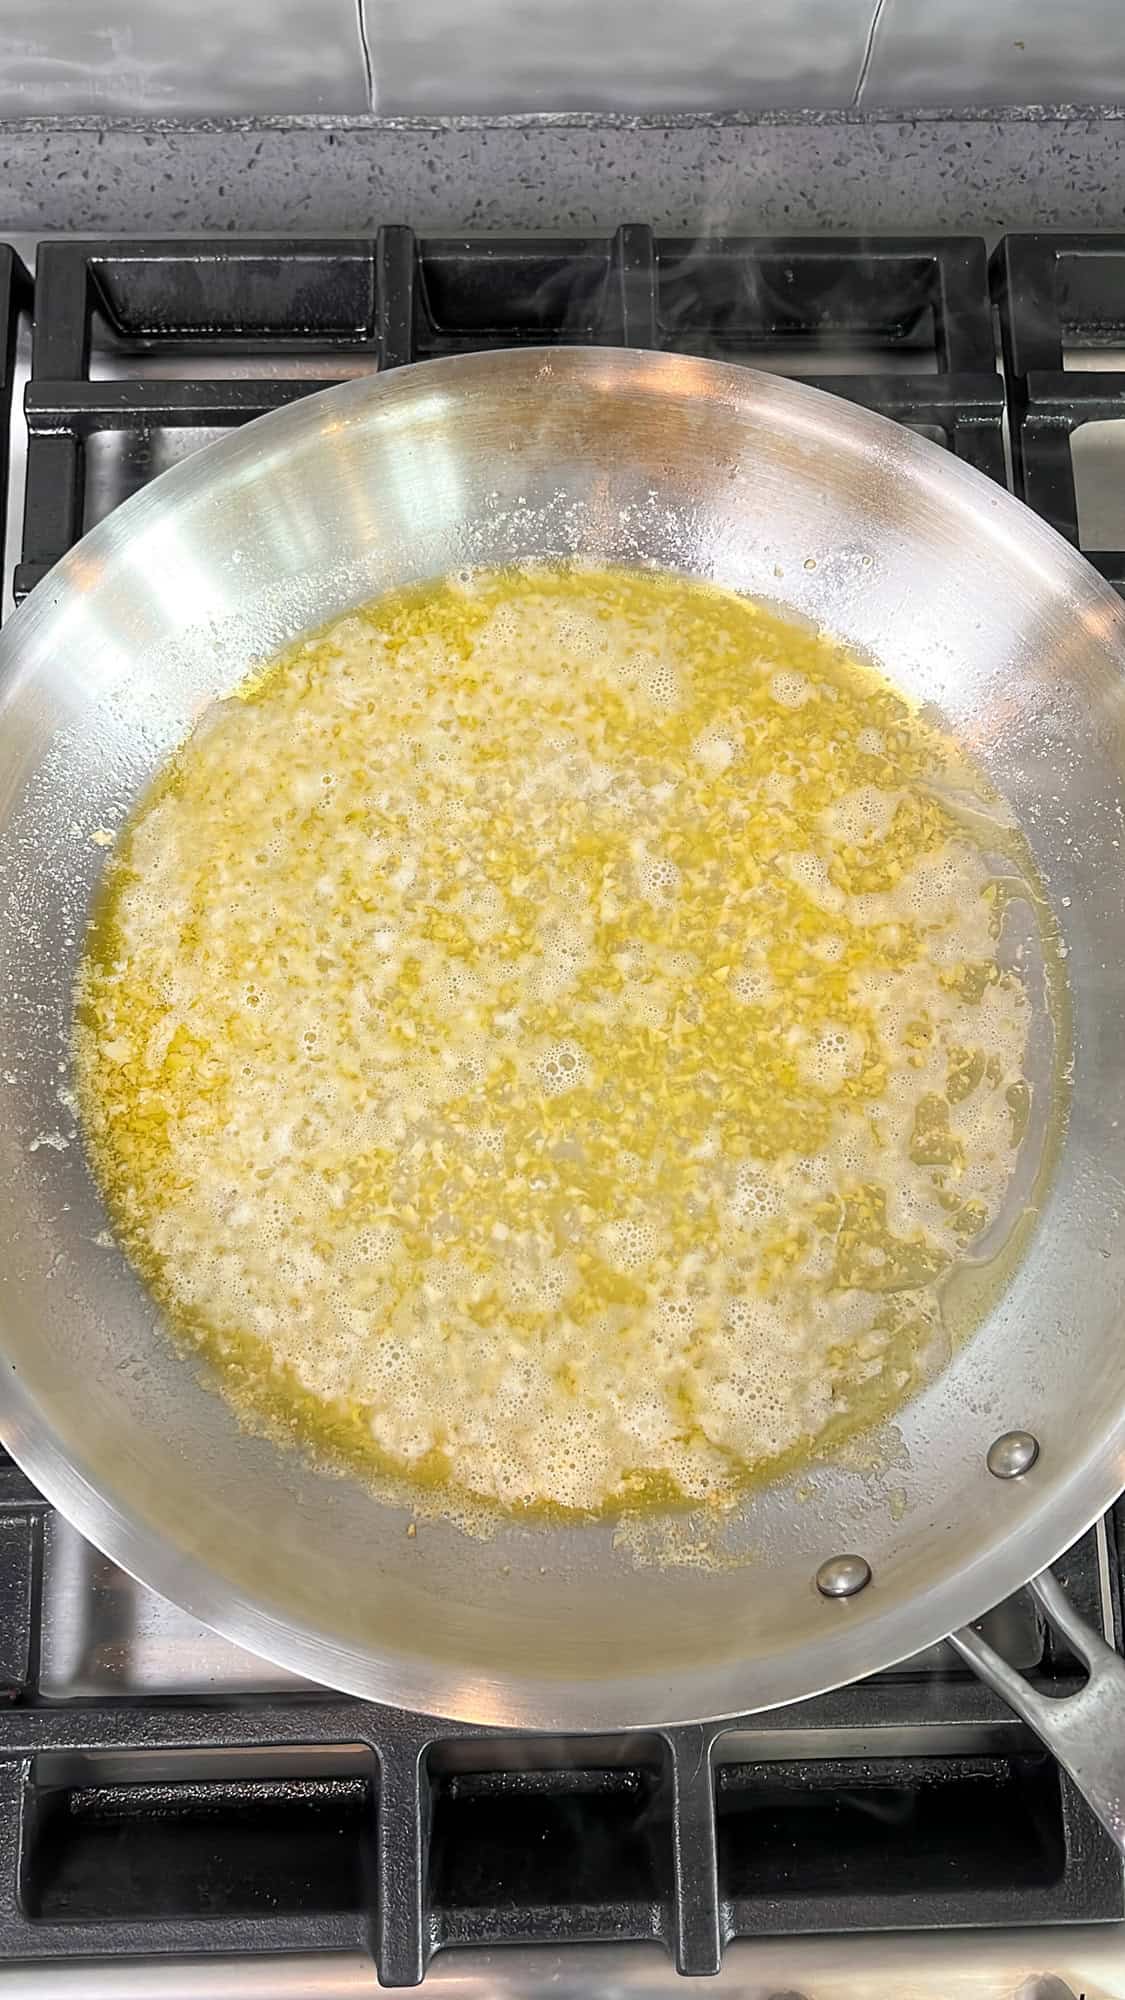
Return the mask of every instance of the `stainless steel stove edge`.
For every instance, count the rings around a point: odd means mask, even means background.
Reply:
[[[709,1990],[746,2000],[1125,2000],[1125,1923],[1089,1926],[748,1940],[728,1946],[722,1970]],[[369,2000],[381,1990],[372,1963],[360,1953],[68,1962],[0,1965],[0,2000]],[[452,1952],[436,1957],[424,1983],[447,2000],[614,2000],[661,2000],[681,1984],[669,1958],[650,1946],[573,1946],[558,1951],[542,1948]]]

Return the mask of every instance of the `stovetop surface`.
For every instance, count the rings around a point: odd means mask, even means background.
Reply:
[[[352,1992],[418,1980],[441,1945],[431,1977],[535,1991],[563,1980],[655,1988],[666,1982],[659,1958],[598,1954],[595,1945],[650,1943],[683,1972],[726,1969],[763,1993],[805,1983],[812,1998],[883,1992],[1012,1991],[1012,1967],[1076,1966],[1090,1991],[1125,1992],[1125,1946],[1109,1951],[1125,1908],[1121,1861],[1064,1774],[945,1645],[856,1687],[733,1724],[609,1738],[518,1738],[402,1714],[327,1693],[240,1652],[98,1556],[7,1462],[0,1468],[0,1991],[109,1993]],[[1006,237],[990,258],[978,238],[679,242],[628,223],[607,239],[421,240],[393,225],[360,242],[53,242],[37,247],[34,290],[20,255],[0,247],[0,323],[7,331],[0,403],[8,443],[5,602],[24,597],[84,531],[158,472],[238,423],[343,377],[476,348],[547,342],[624,344],[715,356],[800,376],[910,424],[1024,497],[1125,589],[1125,508],[1117,421],[1125,411],[1125,237]],[[1123,1627],[1117,1521],[1108,1516],[1058,1566],[1073,1601],[1118,1645]],[[1078,1673],[1022,1592],[986,1620],[991,1643],[1046,1691],[1065,1692]]]

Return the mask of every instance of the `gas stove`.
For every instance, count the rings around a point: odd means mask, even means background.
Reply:
[[[731,1723],[618,1737],[519,1737],[380,1708],[311,1686],[242,1653],[114,1568],[0,1458],[0,1996],[349,1996],[426,1979],[477,1995],[665,1991],[680,1973],[714,1973],[742,1994],[827,2000],[1125,1994],[1125,1880],[1117,1853],[1054,1761],[945,1645],[855,1687]],[[0,248],[6,604],[21,600],[84,531],[161,470],[236,424],[344,377],[482,347],[596,341],[715,356],[811,380],[916,428],[1024,497],[1125,590],[1125,526],[1114,427],[1125,412],[1125,236],[976,239],[667,239],[631,222],[605,238],[422,240],[391,224],[364,241],[20,241]],[[1111,1513],[1058,1566],[1072,1601],[1119,1646],[1123,1634],[1119,1521]],[[1076,1686],[1080,1670],[1022,1592],[983,1621],[992,1644],[1048,1694]]]

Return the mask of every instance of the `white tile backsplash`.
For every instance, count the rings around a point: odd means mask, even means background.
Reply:
[[[350,113],[368,109],[368,92],[360,36],[357,0],[0,0],[0,118],[93,114],[162,117],[299,112]]]
[[[1125,101],[1125,0],[1080,0],[1070,7],[1051,0],[885,0],[862,100],[864,108],[1015,106],[1043,104],[1109,105]]]
[[[377,108],[386,114],[601,110],[642,112],[847,106],[852,100],[870,20],[870,0],[697,0],[695,5],[646,4],[646,0],[366,0]]]
[[[0,0],[0,120],[56,114],[181,118],[295,113],[417,115],[577,112],[650,113],[842,109],[852,105],[873,19],[878,23],[861,99],[863,109],[1125,102],[1125,0],[1079,0],[1069,10],[1040,0],[794,0],[530,0]]]

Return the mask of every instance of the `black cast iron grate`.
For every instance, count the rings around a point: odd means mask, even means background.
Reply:
[[[384,1984],[414,1984],[439,1946],[662,1940],[685,1973],[717,1970],[726,1941],[742,1935],[1086,1921],[1123,1915],[1122,1876],[1116,1853],[1060,1769],[954,1657],[924,1670],[909,1665],[798,1706],[732,1722],[610,1737],[517,1736],[434,1720],[317,1691],[236,1699],[44,1701],[37,1682],[44,1503],[10,1462],[0,1465],[3,1703],[0,1709],[0,1950],[5,1962],[96,1955],[371,1950]],[[1037,1687],[1060,1694],[1077,1683],[1075,1667],[1022,1601],[1008,1609],[1015,1654]],[[1067,1592],[1088,1617],[1100,1617],[1098,1559],[1092,1534],[1059,1567]]]
[[[7,547],[10,455],[17,345],[21,320],[30,317],[32,306],[32,285],[27,269],[10,245],[0,243],[0,548]]]
[[[46,1699],[39,1685],[46,1505],[8,1461],[0,1466],[0,1946],[4,1958],[370,1948],[386,1984],[415,1982],[439,1945],[663,1939],[684,1971],[714,1971],[726,1939],[745,1934],[1084,1921],[1125,1914],[1120,1862],[1069,1781],[951,1652],[785,1711],[728,1724],[603,1739],[510,1738],[315,1692],[218,1700]],[[1002,481],[1004,390],[996,361],[984,248],[977,239],[679,243],[632,224],[603,239],[422,241],[393,226],[361,242],[46,244],[37,270],[24,546],[15,589],[23,597],[92,521],[187,448],[341,375],[516,341],[633,344],[777,367],[914,425]],[[1043,1688],[1064,1691],[1076,1671],[1023,1597],[1005,1610],[996,1637]],[[1089,1535],[1062,1565],[1073,1600],[1094,1619],[1103,1610],[1098,1547]],[[1117,1576],[1113,1522],[1102,1531]]]
[[[967,460],[1003,482],[1002,385],[996,365],[984,246],[973,238],[849,240],[663,239],[642,225],[623,225],[611,239],[419,240],[405,227],[385,226],[370,240],[338,242],[51,243],[39,250],[32,374],[25,404],[30,437],[23,556],[15,582],[20,599],[91,523],[88,491],[92,442],[102,433],[126,439],[135,484],[160,467],[162,433],[227,429],[327,384],[284,371],[284,357],[338,355],[341,373],[520,343],[623,344],[751,362],[769,360],[941,440]],[[139,367],[110,376],[99,360],[124,352],[147,361],[163,352],[207,365],[154,379]],[[270,374],[217,373],[222,356],[271,356]]]
[[[1116,587],[1125,590],[1125,516],[1121,524],[1122,546],[1109,549],[1084,547],[1075,464],[1075,436],[1085,425],[1120,421],[1125,413],[1125,235],[1012,234],[1004,239],[992,259],[991,281],[998,308],[1008,388],[1015,490],[1033,509],[1086,554],[1089,561]]]

